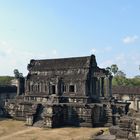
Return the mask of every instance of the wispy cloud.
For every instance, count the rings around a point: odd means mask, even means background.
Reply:
[[[99,48],[95,48],[95,47],[90,50],[90,53],[94,54],[98,54],[107,53],[112,51],[112,47],[110,46],[108,46],[101,49]]]
[[[16,43],[12,43],[11,41],[0,41],[0,63],[1,67],[0,71],[0,75],[13,75],[13,70],[16,69],[20,69],[18,70],[25,74],[26,76],[27,72],[27,65],[30,61],[30,59],[43,59],[51,57],[55,57],[59,54],[58,53],[56,49],[54,50],[49,50],[49,52],[46,52],[48,53],[42,51],[38,52],[31,52],[19,49],[21,48],[19,47],[17,47]]]
[[[112,65],[113,64],[117,64],[120,70],[121,70],[125,73],[128,75],[126,76],[133,77],[132,74],[134,70],[136,74],[137,72],[138,74],[135,75],[137,75],[139,74],[139,71],[138,67],[140,63],[139,64],[140,55],[135,53],[133,55],[133,52],[130,56],[130,54],[120,53],[121,54],[117,54],[112,58],[114,59],[105,59],[98,65],[101,67],[105,68]]]
[[[127,36],[122,39],[123,43],[126,44],[130,44],[135,43],[138,39],[139,37],[136,35],[132,36]]]
[[[96,48],[92,48],[90,52],[92,54],[93,54],[97,53],[97,49]]]

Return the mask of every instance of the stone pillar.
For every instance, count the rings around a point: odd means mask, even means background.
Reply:
[[[101,88],[100,83],[100,77],[97,78],[98,82],[98,97],[102,96],[100,95],[100,91],[101,93],[100,86]]]
[[[104,96],[104,77],[102,77],[101,80],[101,94],[103,98]]]
[[[105,91],[104,96],[107,97],[109,96],[109,80],[107,76],[105,78],[105,89],[104,93]]]
[[[25,80],[25,94],[27,95],[30,91],[30,83],[26,78]]]
[[[138,101],[137,97],[134,97],[134,109],[138,111]]]
[[[17,92],[17,96],[24,94],[25,88],[25,79],[23,77],[19,77],[18,80]]]
[[[109,97],[112,97],[112,76],[109,76]]]
[[[40,87],[39,92],[42,92],[42,83],[40,82],[39,87],[39,89]]]
[[[58,89],[58,85],[55,85],[55,90],[57,97],[59,94]]]

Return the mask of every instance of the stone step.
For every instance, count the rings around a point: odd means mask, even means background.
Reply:
[[[42,120],[40,120],[36,122],[32,125],[35,127],[40,127],[40,128],[44,126],[44,121]]]

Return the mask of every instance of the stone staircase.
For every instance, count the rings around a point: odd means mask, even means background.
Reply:
[[[107,127],[112,126],[112,110],[110,108],[106,108],[105,110],[106,114],[106,119],[107,121],[105,125]]]
[[[42,105],[38,105],[35,116],[34,117],[34,121],[33,126],[38,127],[43,127],[44,126],[43,115],[43,106]]]

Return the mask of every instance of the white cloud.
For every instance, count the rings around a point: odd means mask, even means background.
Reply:
[[[90,51],[91,54],[97,54],[95,55],[99,54],[102,54],[107,53],[112,51],[112,47],[110,46],[108,46],[101,49],[99,47],[98,49],[96,48],[92,48]]]
[[[114,61],[112,60],[103,60],[105,61],[101,62],[100,67],[104,68],[109,67],[113,64],[114,64]]]
[[[139,62],[140,58],[140,55],[138,53],[136,54],[137,53],[133,54],[134,53],[130,54],[121,53],[119,54],[118,54],[112,58],[108,59],[103,59],[99,65],[101,67],[105,68],[112,65],[113,64],[117,64],[119,69],[123,71],[128,77],[134,77],[135,75],[139,75],[139,70],[138,68],[140,64]]]
[[[122,41],[123,41],[124,44],[131,44],[136,42],[138,38],[138,36],[136,35],[132,36],[128,36],[124,37]]]
[[[90,52],[92,53],[90,54],[94,54],[98,51],[96,50],[98,49],[92,48]]]
[[[112,59],[108,59],[104,60],[100,63],[100,67],[107,68],[105,67],[109,67],[113,64],[117,64],[120,70],[121,68],[121,70],[125,69],[128,64],[127,62],[129,61],[128,58],[129,57],[122,53],[120,54],[119,54],[113,57]]]
[[[29,51],[21,49],[16,43],[16,41],[0,41],[0,63],[1,67],[0,71],[0,75],[13,75],[13,70],[15,69],[19,69],[19,71],[23,73],[25,76],[27,73],[27,65],[30,61],[32,59],[42,59],[58,57],[58,53],[56,49],[49,50],[46,54],[46,52],[42,50],[43,51],[34,52],[36,51]]]

